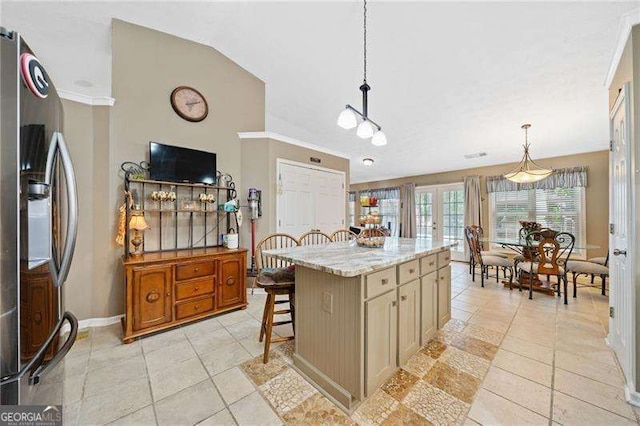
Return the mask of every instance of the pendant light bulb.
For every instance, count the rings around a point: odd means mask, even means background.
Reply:
[[[385,134],[382,130],[378,130],[373,136],[371,142],[373,145],[378,146],[383,146],[387,144],[387,139]]]
[[[364,120],[359,126],[358,124],[357,133],[356,131],[357,136],[363,139],[366,139],[372,137],[374,133],[375,129],[373,125],[368,120]]]
[[[357,118],[355,113],[348,108],[347,108],[341,112],[339,116],[337,124],[342,128],[347,130],[355,128],[357,125]]]

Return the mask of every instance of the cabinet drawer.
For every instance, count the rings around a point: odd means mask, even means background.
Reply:
[[[197,262],[185,264],[177,265],[176,268],[176,280],[185,280],[193,278],[201,277],[209,275],[213,275],[215,270],[214,262],[210,261],[205,262]]]
[[[396,267],[392,267],[371,274],[366,276],[366,297],[370,298],[383,293],[395,287],[397,283],[396,280]]]
[[[201,314],[208,312],[213,310],[214,306],[214,301],[213,296],[203,298],[187,302],[182,302],[176,305],[176,319],[178,320]]]
[[[424,257],[420,259],[421,276],[429,274],[437,269],[437,254],[433,254]]]
[[[419,274],[419,260],[414,260],[398,265],[399,275],[399,284],[403,284],[418,278]]]
[[[438,264],[438,268],[442,268],[450,264],[451,254],[450,250],[446,250],[437,254]]]
[[[202,278],[184,282],[176,283],[176,288],[175,292],[176,296],[176,300],[182,300],[194,297],[203,295],[208,293],[212,293],[214,290],[215,277],[205,277],[207,278]]]

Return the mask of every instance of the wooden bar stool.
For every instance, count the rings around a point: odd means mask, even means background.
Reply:
[[[271,343],[293,340],[295,335],[295,279],[293,266],[287,262],[263,255],[263,250],[293,247],[298,245],[297,240],[288,234],[271,234],[262,239],[256,246],[256,252],[257,276],[255,281],[259,288],[263,288],[267,294],[259,338],[260,342],[264,341],[263,363],[267,364],[269,357],[269,351]],[[294,335],[283,337],[272,338],[273,327],[290,323],[293,325]],[[274,321],[276,315],[288,315],[292,316],[290,320]],[[276,310],[276,305],[289,303],[289,309],[282,309]],[[287,295],[289,299],[276,299],[281,295]]]

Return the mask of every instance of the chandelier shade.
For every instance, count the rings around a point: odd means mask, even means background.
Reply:
[[[355,128],[357,125],[357,118],[355,113],[349,108],[345,108],[340,114],[338,118],[337,124],[342,128],[348,130]]]
[[[373,145],[378,146],[383,146],[387,144],[387,139],[385,133],[381,130],[376,131],[373,136],[371,141]]]
[[[375,131],[373,124],[367,120],[363,120],[358,126],[356,133],[360,138],[365,139],[369,138],[373,136]]]
[[[520,127],[525,130],[525,135],[524,154],[517,167],[508,173],[503,175],[505,178],[513,182],[522,184],[538,182],[550,176],[554,170],[545,168],[533,161],[530,156],[529,151],[530,144],[528,142],[528,129],[532,126],[529,124],[525,124]]]

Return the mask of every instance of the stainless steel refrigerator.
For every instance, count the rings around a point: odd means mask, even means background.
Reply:
[[[77,319],[64,309],[63,285],[69,272],[76,239],[78,210],[75,178],[70,156],[62,131],[62,104],[45,69],[18,33],[0,27],[0,328],[0,404],[31,404],[56,405],[63,404],[62,359],[74,343],[77,333]]]

